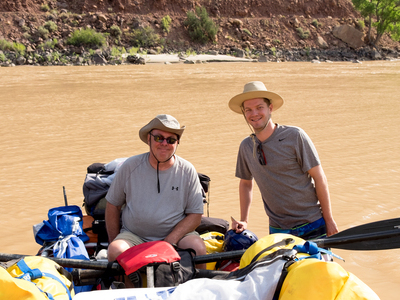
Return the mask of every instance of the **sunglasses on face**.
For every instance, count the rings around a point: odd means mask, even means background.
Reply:
[[[257,149],[258,159],[260,164],[263,165],[267,165],[267,161],[263,150],[262,148],[262,144],[258,144]]]
[[[154,135],[150,133],[150,134],[154,139],[155,142],[162,143],[165,139],[168,144],[175,144],[178,140],[178,139],[171,137],[166,138],[160,135]]]

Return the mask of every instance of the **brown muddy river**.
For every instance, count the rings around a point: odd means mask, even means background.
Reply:
[[[180,64],[176,65],[150,64],[142,66],[72,67],[28,67],[0,68],[0,143],[1,163],[0,167],[1,249],[2,253],[35,254],[39,247],[34,241],[32,225],[47,219],[47,213],[50,208],[64,205],[63,186],[65,186],[68,203],[81,206],[83,198],[82,186],[87,166],[95,162],[107,163],[117,158],[132,156],[148,150],[138,136],[138,130],[158,113],[172,114],[187,128],[176,153],[193,163],[198,171],[211,177],[210,200],[210,216],[230,219],[231,215],[239,218],[238,180],[234,175],[238,145],[250,132],[242,116],[230,111],[227,104],[231,97],[241,92],[246,81],[262,80],[269,90],[279,93],[286,101],[283,107],[271,116],[274,122],[302,127],[315,143],[328,179],[334,216],[340,230],[366,223],[399,217],[400,151],[399,114],[400,61],[394,62],[342,63],[219,63],[196,65]],[[400,250],[368,251],[333,250],[346,260],[339,263],[366,283],[383,299],[397,299],[400,292]],[[257,189],[250,214],[249,228],[260,237],[267,235],[268,222]]]

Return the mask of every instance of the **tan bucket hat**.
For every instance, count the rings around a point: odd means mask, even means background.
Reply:
[[[279,95],[273,92],[268,91],[265,86],[263,82],[258,81],[254,81],[247,83],[244,87],[243,93],[237,95],[232,98],[229,102],[229,108],[233,111],[242,115],[242,111],[241,107],[244,101],[257,98],[268,98],[273,106],[273,111],[275,111],[282,106],[284,102],[283,98]]]
[[[178,140],[182,136],[185,126],[180,127],[180,125],[178,121],[173,117],[169,115],[165,114],[161,114],[159,115],[158,115],[153,119],[146,125],[140,129],[139,134],[140,139],[145,143],[148,144],[147,137],[149,132],[154,129],[158,129],[164,131],[174,133],[178,135]]]

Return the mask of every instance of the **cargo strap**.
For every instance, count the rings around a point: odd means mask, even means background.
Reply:
[[[253,257],[252,262],[251,260],[250,264],[253,263],[258,260],[261,255],[266,252],[271,250],[276,247],[285,246],[289,245],[290,244],[295,242],[295,240],[291,238],[286,238],[260,251],[257,255]]]
[[[53,279],[59,282],[66,290],[70,300],[72,300],[72,298],[70,292],[68,288],[59,278],[52,274],[45,272],[43,272],[38,269],[33,269],[33,270],[28,266],[24,260],[20,260],[17,264],[20,269],[24,274],[18,277],[17,278],[32,282],[42,293],[45,293],[50,300],[54,300],[53,296],[51,294],[44,291],[39,288],[33,281],[34,280],[43,277],[48,277]]]

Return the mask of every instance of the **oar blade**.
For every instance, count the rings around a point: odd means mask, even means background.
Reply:
[[[400,218],[394,218],[365,224],[344,230],[336,234],[324,239],[314,240],[321,247],[328,247],[351,250],[385,250],[389,249],[400,248]]]
[[[366,251],[373,250],[387,250],[396,248],[400,248],[400,238],[398,237],[393,237],[391,238],[387,238],[381,241],[378,239],[374,241],[370,241],[356,242],[345,244],[340,245],[341,250],[342,249],[349,250],[368,250]]]
[[[395,219],[391,219],[374,222],[361,225],[351,228],[342,231],[332,236],[333,237],[344,237],[352,235],[365,234],[375,233],[380,232],[386,231],[394,229],[399,229],[400,231],[400,218],[393,218]]]
[[[370,234],[361,234],[357,235],[349,236],[349,238],[343,237],[336,237],[336,235],[327,238],[323,240],[323,247],[328,247],[349,250],[386,250],[391,249],[400,248],[400,231],[391,231],[392,233],[385,234],[385,232],[377,232]]]

